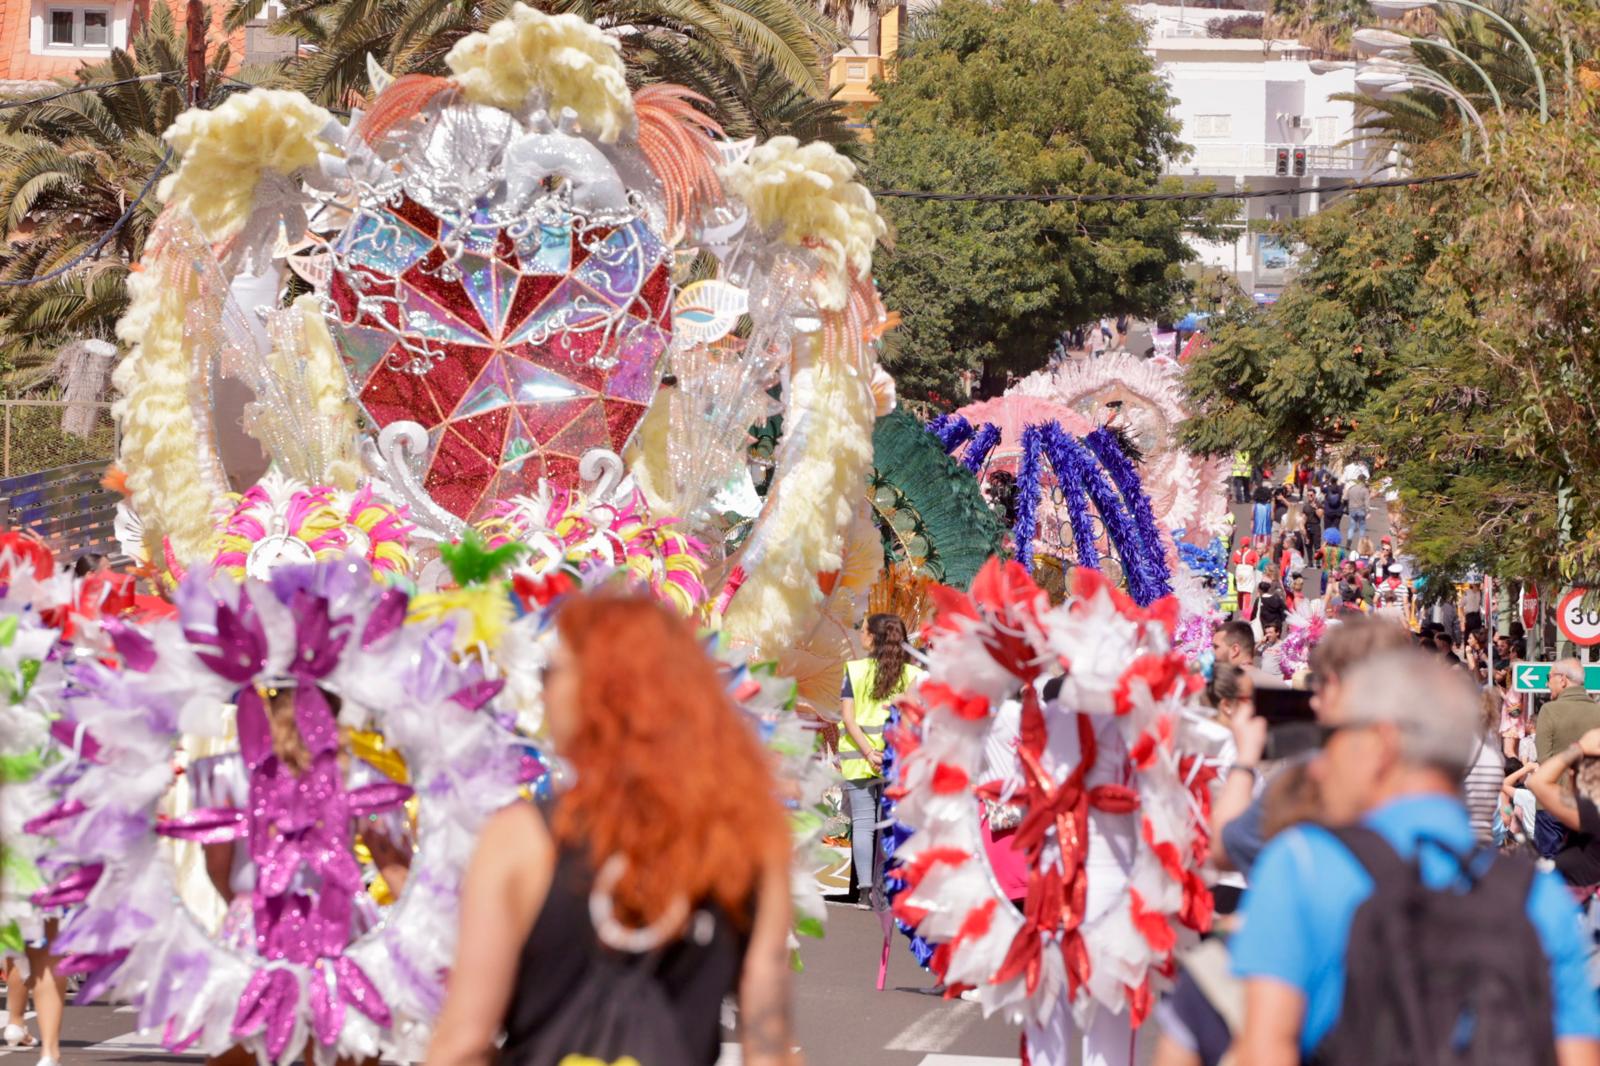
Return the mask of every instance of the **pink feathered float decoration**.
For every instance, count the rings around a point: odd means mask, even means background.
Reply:
[[[1284,634],[1279,646],[1281,671],[1285,680],[1292,680],[1297,673],[1309,666],[1309,657],[1311,650],[1322,638],[1326,629],[1326,621],[1322,609],[1323,601],[1302,599],[1286,617]]]

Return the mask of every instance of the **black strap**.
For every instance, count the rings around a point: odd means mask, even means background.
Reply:
[[[1413,1063],[1428,1063],[1434,1042],[1429,1030],[1426,1011],[1420,997],[1420,979],[1415,969],[1416,961],[1412,956],[1413,945],[1407,942],[1405,931],[1391,922],[1384,922],[1380,930],[1390,941],[1382,947],[1392,969],[1390,990],[1397,998]],[[1374,881],[1374,893],[1396,892],[1413,899],[1424,890],[1418,863],[1404,859],[1376,832],[1365,827],[1353,826],[1331,830],[1367,871]]]
[[[1414,864],[1401,857],[1379,833],[1363,826],[1348,826],[1329,830],[1352,854],[1377,884],[1412,882],[1419,882],[1420,876]]]

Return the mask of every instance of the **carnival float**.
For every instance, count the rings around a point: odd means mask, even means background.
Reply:
[[[340,118],[295,93],[256,89],[181,116],[166,135],[175,164],[118,333],[127,350],[116,367],[118,536],[133,578],[66,578],[28,537],[1,546],[0,678],[7,680],[5,919],[63,913],[57,946],[90,995],[126,1003],[169,1050],[217,1054],[241,1044],[264,1062],[421,1057],[453,952],[458,882],[477,827],[496,806],[561,782],[541,729],[540,678],[561,596],[611,583],[658,597],[703,625],[729,685],[791,785],[797,933],[820,934],[824,911],[814,877],[833,782],[825,741],[858,623],[870,605],[928,625],[928,679],[907,706],[917,728],[898,751],[899,918],[934,944],[933,968],[1027,1027],[1036,1062],[1055,1062],[1052,1034],[1101,1010],[1140,1021],[1181,937],[1206,925],[1196,804],[1205,786],[1204,757],[1183,730],[1194,686],[1179,621],[1206,617],[1202,582],[1185,563],[1218,525],[1204,465],[1174,448],[1171,382],[1122,364],[1092,381],[1023,382],[1008,417],[972,408],[926,426],[900,409],[877,352],[891,321],[872,286],[872,251],[887,229],[851,163],[826,143],[729,141],[681,86],[628,86],[616,37],[583,21],[514,4],[508,17],[451,49],[447,76],[373,74],[372,99]],[[1022,703],[1015,776],[1032,874],[1025,913],[991,897],[972,835],[980,799],[1000,796],[978,764],[994,707]],[[1139,798],[1138,861],[1124,888],[1083,871],[1091,820],[1129,814]],[[256,867],[222,905],[200,850],[223,845]],[[267,756],[282,720],[306,741],[297,776]],[[1109,891],[1120,901],[1091,919],[1084,907]],[[1035,686],[1066,671],[1047,699]]]

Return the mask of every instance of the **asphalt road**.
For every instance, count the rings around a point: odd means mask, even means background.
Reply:
[[[804,970],[795,978],[796,1038],[808,1064],[820,1066],[1017,1066],[1019,1031],[997,1019],[984,1019],[979,1005],[927,995],[932,979],[917,967],[902,938],[896,933],[884,992],[873,988],[882,940],[878,919],[872,913],[841,905],[829,905],[826,938],[803,944]],[[158,1034],[140,1035],[132,1008],[68,1005],[64,1027],[63,1066],[109,1066],[113,1064],[200,1063],[201,1055],[172,1055],[159,1046]],[[0,1048],[6,1066],[31,1066],[38,1059],[35,1051]],[[730,1029],[719,1066],[739,1066],[740,1054]],[[1141,1061],[1148,1061],[1149,1038],[1144,1039]],[[730,1008],[723,1021],[735,1022]]]

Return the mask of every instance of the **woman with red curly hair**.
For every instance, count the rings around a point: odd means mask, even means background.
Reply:
[[[463,881],[457,958],[428,1058],[428,1066],[559,1066],[568,1055],[610,1063],[630,1055],[642,1066],[711,1066],[720,1056],[720,1004],[726,994],[738,992],[744,1064],[792,1064],[788,962],[790,838],[766,751],[725,692],[717,670],[686,621],[653,600],[601,596],[574,598],[560,608],[556,623],[560,639],[544,677],[545,722],[553,745],[572,770],[572,785],[548,805],[517,804],[489,819]]]

